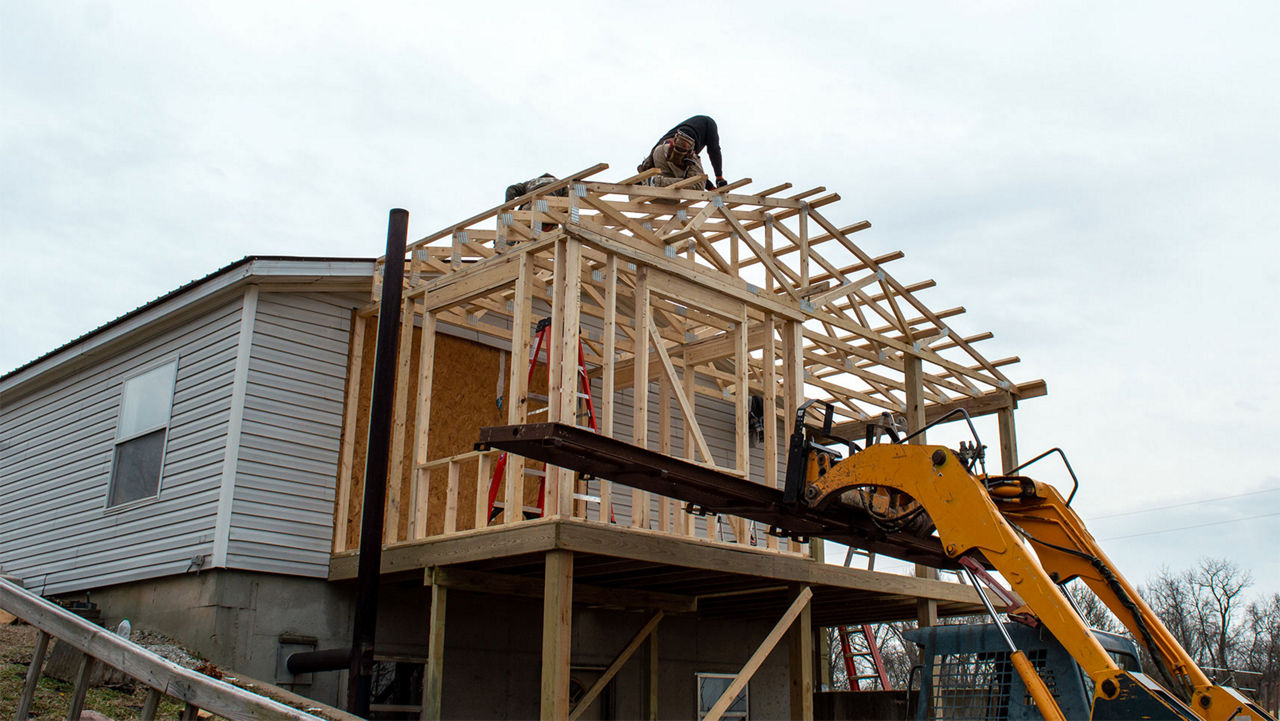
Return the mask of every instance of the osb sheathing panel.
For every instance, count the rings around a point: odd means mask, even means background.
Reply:
[[[506,411],[497,405],[500,369],[505,368],[505,351],[437,332],[428,445],[428,460],[467,453],[478,439],[480,427],[505,423]],[[377,319],[373,317],[366,322],[354,443],[351,500],[348,505],[347,548],[355,548],[358,544],[367,448],[373,370],[376,347]],[[412,513],[412,476],[416,414],[411,414],[406,420],[405,444],[401,456],[399,538],[406,538]],[[460,464],[458,528],[465,529],[474,527],[477,461]],[[447,490],[447,469],[441,466],[431,474],[428,497],[428,534],[442,533]],[[414,327],[407,376],[396,381],[408,383],[408,399],[416,399],[422,330]],[[487,480],[483,484],[483,492],[488,491]],[[528,497],[532,503],[534,488]]]

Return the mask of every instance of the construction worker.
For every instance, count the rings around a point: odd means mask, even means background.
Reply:
[[[545,173],[541,176],[519,183],[514,183],[506,188],[504,202],[508,202],[546,186],[558,182],[558,178],[549,173]],[[545,222],[540,225],[543,232],[550,232],[558,226],[553,223]],[[568,188],[562,188],[550,194],[554,196],[568,197]],[[527,210],[531,208],[531,202],[525,202],[519,206],[519,210]]]
[[[699,155],[705,147],[716,175],[714,187],[709,179],[704,188],[709,190],[727,185],[722,168],[722,159],[716,122],[707,115],[695,115],[679,124],[663,135],[637,169],[639,173],[654,167],[660,170],[660,174],[650,179],[650,184],[662,187],[668,186],[694,176],[706,174],[701,165]]]
[[[548,173],[544,174],[535,178],[508,186],[505,192],[504,202],[509,202],[519,197],[532,192],[542,187],[558,182],[558,178]],[[560,197],[567,197],[567,188],[563,188],[551,194]],[[528,208],[530,204],[526,203],[520,206],[522,210]]]

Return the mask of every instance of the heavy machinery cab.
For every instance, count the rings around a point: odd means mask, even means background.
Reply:
[[[1041,715],[1010,660],[1009,649],[994,624],[936,626],[906,632],[906,637],[921,646],[921,663],[913,671],[912,696],[910,700],[911,718],[938,721],[958,721],[970,719],[1008,720],[1041,719]],[[1024,651],[1068,720],[1090,718],[1094,690],[1092,682],[1067,651],[1043,626],[1036,628],[1017,623],[1005,623],[1004,627],[1020,650]],[[1124,636],[1094,630],[1093,635],[1120,667],[1137,675],[1140,670],[1136,644]]]

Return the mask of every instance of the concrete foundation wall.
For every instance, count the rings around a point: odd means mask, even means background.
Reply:
[[[354,585],[266,573],[218,570],[94,590],[91,599],[101,607],[106,625],[128,617],[135,626],[166,633],[219,665],[337,706],[345,705],[346,673],[320,673],[298,679],[288,675],[280,664],[282,637],[314,637],[317,648],[333,648],[349,644]],[[537,600],[450,591],[445,640],[444,712],[447,718],[486,719],[536,719],[540,695],[542,603]],[[659,718],[696,718],[696,672],[735,673],[773,626],[773,621],[741,622],[668,615],[658,627]],[[572,677],[588,688],[649,617],[648,613],[578,607],[573,615]],[[425,657],[430,590],[415,581],[383,584],[380,594],[378,652],[410,657]],[[639,718],[647,713],[649,661],[647,643],[632,657],[584,719]],[[790,719],[788,653],[785,638],[749,684],[749,704],[752,719]]]

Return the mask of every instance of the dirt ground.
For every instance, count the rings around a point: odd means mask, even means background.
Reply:
[[[0,625],[0,718],[11,719],[15,715],[18,696],[23,688],[37,637],[37,630],[28,625]],[[146,696],[146,687],[137,686],[133,688],[91,688],[86,695],[85,709],[97,712],[114,721],[124,721],[138,718]],[[65,718],[73,687],[44,675],[39,682],[30,717],[35,721],[48,721]],[[161,701],[156,719],[177,720],[181,717],[182,705],[165,699]]]

